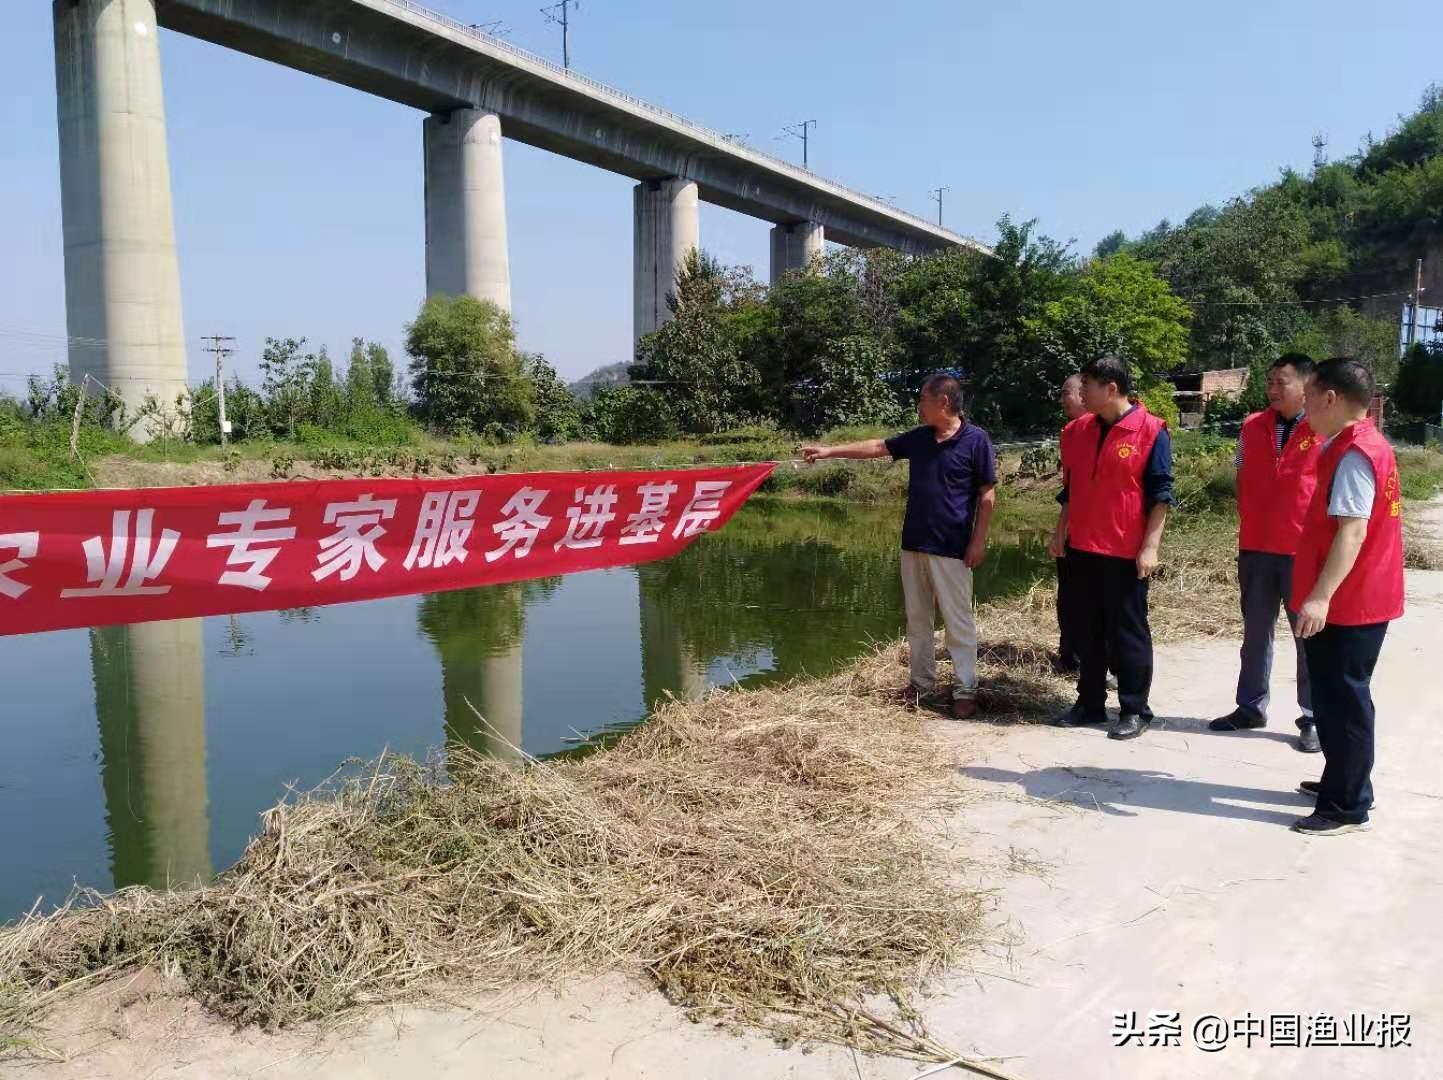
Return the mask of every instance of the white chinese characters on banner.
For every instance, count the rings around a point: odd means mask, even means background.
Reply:
[[[583,550],[601,547],[604,527],[616,518],[614,508],[618,497],[615,485],[597,486],[589,492],[584,488],[578,487],[575,491],[575,504],[567,509],[568,526],[566,535],[553,545],[553,550],[559,551],[563,548]]]
[[[550,524],[551,518],[538,512],[548,493],[545,489],[522,487],[502,507],[503,520],[492,525],[492,530],[502,542],[500,546],[485,553],[485,558],[488,564],[511,554],[518,559],[526,557],[531,551],[537,537]]]
[[[637,489],[642,501],[638,511],[629,515],[621,531],[620,544],[631,545],[657,542],[665,526],[665,517],[671,498],[678,490],[677,484],[670,482],[641,484]]]
[[[35,558],[39,549],[39,531],[21,532],[0,535],[0,553],[11,552],[14,557],[4,562],[0,562],[0,595],[15,600],[29,590],[30,586],[9,576],[26,568],[28,564],[26,560]]]
[[[481,491],[433,492],[425,496],[413,541],[403,564],[408,571],[416,566],[441,568],[454,561],[464,563],[468,554],[466,546],[473,530]]]
[[[245,510],[223,512],[218,515],[217,526],[233,526],[233,531],[212,533],[206,539],[206,548],[230,547],[226,570],[220,575],[219,584],[247,588],[263,592],[272,582],[265,572],[279,553],[279,543],[295,539],[296,527],[260,528],[264,525],[277,525],[290,520],[291,509],[279,507],[268,508],[263,498],[251,501]]]
[[[372,494],[365,493],[354,502],[328,504],[323,517],[324,524],[334,524],[337,528],[335,533],[319,541],[318,569],[311,573],[316,582],[336,574],[341,581],[349,581],[356,577],[363,563],[375,573],[388,561],[376,549],[376,544],[386,531],[379,522],[393,518],[396,508],[396,500],[375,500]]]
[[[89,587],[64,589],[60,594],[63,599],[88,597],[164,595],[171,587],[145,584],[159,578],[175,549],[180,536],[175,530],[161,529],[158,544],[153,545],[154,509],[141,509],[135,512],[135,529],[133,555],[131,546],[130,527],[131,510],[116,510],[112,516],[112,531],[108,551],[103,536],[90,537],[82,545],[86,558]],[[125,574],[128,554],[130,573]]]
[[[692,498],[680,516],[672,532],[674,539],[694,536],[708,529],[721,515],[721,499],[731,485],[731,481],[698,481],[695,485]]]

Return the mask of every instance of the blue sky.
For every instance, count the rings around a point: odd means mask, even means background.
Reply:
[[[685,5],[648,0],[587,0],[572,24],[572,65],[591,76],[778,154],[800,158],[800,142],[774,139],[785,123],[814,118],[813,169],[924,215],[936,213],[927,190],[947,184],[946,224],[986,240],[1000,214],[1039,219],[1043,230],[1087,249],[1116,226],[1132,233],[1273,178],[1281,165],[1308,166],[1313,131],[1326,132],[1333,157],[1349,154],[1367,131],[1383,132],[1439,72],[1407,28],[1429,25],[1435,12],[1426,0],[1398,0],[1385,16],[1334,0],[1220,0],[1203,8],[1144,0],[1015,0],[1004,5],[915,0],[886,4],[856,0],[747,0]],[[220,332],[238,337],[237,369],[251,377],[264,336],[304,336],[343,356],[353,335],[381,340],[398,354],[402,325],[415,311],[424,287],[420,112],[164,31],[161,43],[186,326],[193,376],[207,370],[199,337]],[[631,180],[507,141],[505,161],[513,301],[522,347],[544,352],[567,378],[630,355]],[[50,4],[10,2],[0,64],[0,372],[42,371],[63,358],[64,311]],[[431,0],[430,6],[466,22],[504,19],[516,44],[559,59],[559,30],[544,23],[535,0]],[[766,271],[768,225],[715,207],[703,207],[702,245],[721,259]]]

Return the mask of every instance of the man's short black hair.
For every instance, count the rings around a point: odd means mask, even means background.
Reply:
[[[1375,396],[1376,386],[1374,377],[1368,366],[1356,358],[1341,356],[1327,359],[1316,365],[1313,375],[1314,385],[1321,389],[1331,389],[1355,407],[1367,409]]]
[[[959,380],[954,376],[945,372],[937,372],[927,378],[922,385],[920,393],[943,399],[954,414],[961,416],[963,403],[962,389]]]
[[[1275,370],[1287,366],[1292,367],[1299,376],[1306,379],[1315,372],[1317,365],[1308,355],[1298,352],[1288,352],[1278,357],[1270,366],[1269,370]]]
[[[1130,397],[1132,392],[1132,379],[1129,365],[1121,358],[1112,354],[1107,354],[1088,363],[1081,369],[1081,376],[1098,384],[1112,383],[1116,385],[1119,394],[1124,397]]]

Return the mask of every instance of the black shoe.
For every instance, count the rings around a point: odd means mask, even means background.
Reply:
[[[1297,748],[1300,752],[1311,753],[1319,753],[1322,749],[1315,724],[1311,722],[1299,725],[1299,734]]]
[[[1295,821],[1291,827],[1293,831],[1313,836],[1334,836],[1359,831],[1366,831],[1370,828],[1368,822],[1344,823],[1314,814],[1308,817]]]
[[[1216,719],[1210,722],[1208,726],[1209,730],[1218,732],[1259,729],[1266,726],[1266,719],[1242,708],[1238,708],[1225,716]]]
[[[1088,713],[1079,705],[1075,705],[1070,709],[1051,720],[1052,726],[1067,727],[1078,727],[1102,724],[1107,721],[1106,713],[1092,714]]]
[[[1141,717],[1135,714],[1121,714],[1108,733],[1108,738],[1116,740],[1125,740],[1139,737],[1150,725],[1152,717]]]

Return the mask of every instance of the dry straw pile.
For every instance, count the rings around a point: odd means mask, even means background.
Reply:
[[[694,1015],[767,1029],[786,1039],[823,1040],[929,1060],[948,1054],[924,1032],[912,1003],[921,988],[981,942],[988,896],[959,886],[958,866],[926,814],[958,796],[945,782],[953,764],[921,717],[898,706],[906,649],[889,645],[835,676],[669,704],[614,747],[581,759],[519,765],[454,753],[444,766],[391,758],[265,813],[262,830],[236,865],[207,887],[167,894],[141,889],[79,896],[62,911],[0,930],[0,1045],[28,1046],[48,1007],[78,988],[142,966],[179,974],[195,996],[222,1017],[269,1026],[333,1018],[364,1005],[526,985],[607,970],[642,975]],[[980,670],[984,716],[994,722],[1043,720],[1071,704],[1072,688],[1050,672],[1048,653],[1055,641],[1054,587],[1043,584],[981,611]],[[1153,594],[1154,627],[1160,639],[1227,634],[1237,619],[1231,545],[1201,531],[1172,534]]]
[[[948,758],[919,717],[896,707],[897,653],[890,648],[827,680],[712,695],[697,704],[671,703],[616,747],[579,760],[519,766],[481,757],[452,757],[444,769],[391,758],[311,796],[272,808],[239,863],[204,888],[165,894],[134,888],[106,898],[89,894],[54,916],[33,917],[0,933],[0,1037],[30,1039],[46,1008],[79,986],[144,966],[179,973],[210,1010],[238,1022],[271,1025],[332,1018],[365,1004],[542,982],[574,973],[616,970],[642,975],[696,1015],[765,1028],[783,1037],[822,1040],[930,1059],[944,1052],[927,1038],[908,1003],[927,980],[966,954],[982,934],[987,897],[962,889],[925,811],[947,797]]]

